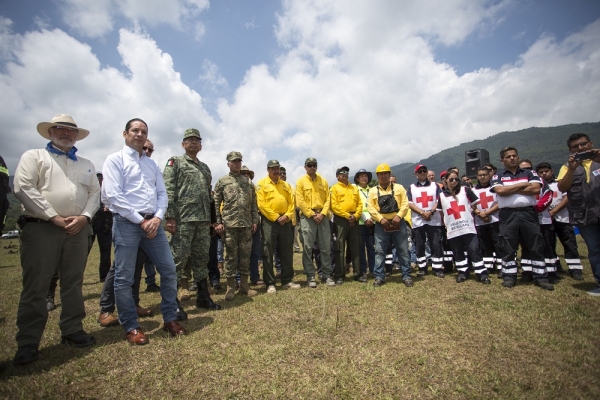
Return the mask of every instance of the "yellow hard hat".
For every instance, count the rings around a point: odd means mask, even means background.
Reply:
[[[379,164],[376,169],[376,173],[390,172],[391,174],[391,169],[389,165],[387,164],[381,163],[383,164]]]

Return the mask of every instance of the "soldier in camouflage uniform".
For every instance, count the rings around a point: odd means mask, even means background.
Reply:
[[[256,232],[258,224],[258,212],[254,187],[246,176],[241,175],[242,159],[241,153],[232,150],[226,157],[230,170],[229,174],[219,179],[215,187],[214,193],[217,219],[215,230],[224,239],[225,255],[225,272],[227,279],[228,288],[225,299],[233,301],[235,292],[235,277],[238,271],[241,277],[239,293],[250,296],[257,295],[256,291],[250,289],[248,280],[249,276],[249,269],[252,246],[252,234]]]
[[[208,271],[207,264],[209,259],[211,212],[211,184],[212,176],[209,167],[198,159],[197,155],[202,149],[200,132],[194,128],[185,130],[182,145],[186,153],[181,156],[173,156],[168,160],[163,174],[169,202],[165,217],[167,230],[172,234],[170,243],[181,289],[183,294],[187,293],[189,300],[189,282],[192,270],[198,287],[196,306],[216,310],[221,308],[218,304],[214,303],[210,297],[207,284]]]

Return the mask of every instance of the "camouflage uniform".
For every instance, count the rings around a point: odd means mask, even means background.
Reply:
[[[219,179],[215,187],[215,200],[217,219],[217,224],[223,224],[225,228],[223,238],[225,249],[225,261],[224,265],[226,277],[231,278],[235,277],[238,271],[242,275],[248,275],[252,246],[252,224],[258,224],[258,211],[254,186],[248,178],[240,174],[231,173]]]
[[[205,280],[208,276],[207,264],[209,259],[210,238],[211,204],[210,188],[212,177],[209,167],[201,161],[197,163],[187,155],[171,157],[167,162],[163,175],[169,202],[165,218],[176,218],[177,230],[170,238],[170,244],[177,271],[178,281],[182,279],[192,280],[191,272],[193,269],[194,281]]]

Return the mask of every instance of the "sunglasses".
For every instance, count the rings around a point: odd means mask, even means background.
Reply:
[[[315,163],[310,163],[306,164],[306,167],[311,168],[316,168],[317,166],[317,164]]]
[[[144,146],[141,148],[145,151],[150,152],[148,153],[153,153],[154,151],[154,149],[146,146]]]
[[[426,173],[429,171],[425,170],[418,170],[417,173]]]
[[[240,171],[241,175],[248,175],[248,171],[241,171],[241,173]]]
[[[459,179],[457,178],[448,178],[447,181],[452,182],[459,181]]]
[[[62,126],[54,126],[53,129],[62,130],[66,131],[70,133],[77,133],[79,129],[73,128]]]

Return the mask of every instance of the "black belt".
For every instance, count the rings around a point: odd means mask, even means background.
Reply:
[[[144,213],[138,212],[139,215],[143,217],[143,219],[148,220],[154,218],[155,214],[153,213]],[[113,213],[113,215],[117,215],[121,216],[121,215],[117,213]]]
[[[529,211],[535,211],[534,206],[528,206],[526,207],[512,207],[502,208],[505,210],[518,211],[522,212]]]

